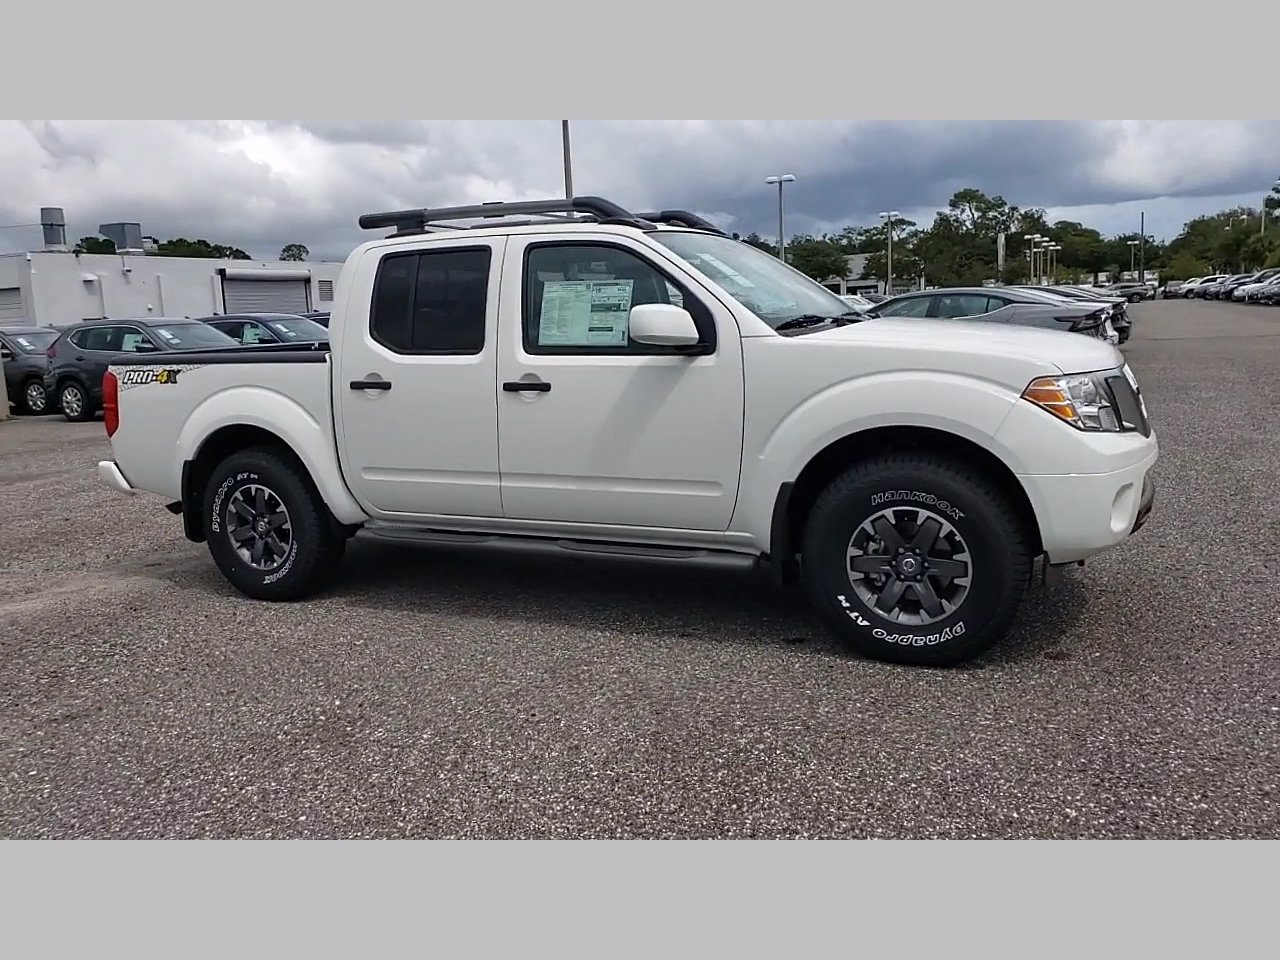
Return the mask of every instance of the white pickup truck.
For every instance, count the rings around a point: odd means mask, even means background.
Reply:
[[[354,250],[337,281],[328,345],[232,348],[173,359],[139,356],[115,360],[104,378],[104,413],[114,459],[99,463],[99,476],[121,493],[160,493],[236,589],[265,601],[303,598],[329,583],[352,535],[420,541],[462,541],[686,563],[727,561],[770,569],[782,582],[801,581],[828,626],[862,655],[914,664],[951,665],[975,656],[1005,635],[1041,555],[1048,566],[1075,563],[1123,542],[1151,510],[1157,445],[1136,380],[1114,346],[1077,334],[957,320],[860,319],[835,295],[795,270],[682,210],[634,214],[600,197],[420,210],[362,216],[361,227],[395,231]]]

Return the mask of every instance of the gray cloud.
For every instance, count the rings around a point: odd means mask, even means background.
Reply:
[[[1185,218],[1220,207],[1223,198],[1259,198],[1280,171],[1280,122],[1188,123],[1102,122],[838,122],[582,121],[572,125],[575,192],[605,194],[631,207],[680,206],[714,214],[730,229],[771,234],[776,228],[776,195],[762,180],[771,173],[794,173],[786,195],[789,233],[875,221],[877,212],[891,207],[925,221],[957,189],[973,185],[1023,206],[1038,206],[1109,229],[1132,218],[1132,201],[1141,201],[1154,232],[1175,233]],[[339,258],[369,235],[355,227],[360,213],[391,208],[558,195],[563,190],[559,121],[537,122],[384,121],[210,122],[0,122],[0,224],[29,223],[46,204],[65,207],[73,239],[114,218],[136,220],[152,235],[200,237],[243,247],[256,256],[273,258],[284,243],[304,242],[315,255]],[[39,231],[0,231],[0,252],[39,244]]]

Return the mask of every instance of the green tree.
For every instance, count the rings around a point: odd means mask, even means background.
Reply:
[[[113,254],[117,251],[114,242],[107,238],[92,236],[84,236],[78,241],[74,248],[74,253],[91,254]]]
[[[309,256],[309,250],[305,245],[297,243],[291,243],[284,246],[281,250],[279,256],[279,260],[284,261],[305,261]]]
[[[900,250],[895,243],[893,258],[893,274],[896,285],[910,281],[918,281],[923,274],[924,265],[911,249]],[[868,256],[863,269],[863,276],[877,279],[883,283],[887,281],[887,252],[876,252]]]
[[[1280,245],[1280,241],[1272,235],[1257,233],[1252,233],[1244,243],[1242,249],[1242,257],[1245,265],[1244,269],[1256,269],[1268,263],[1273,254]]]
[[[759,249],[763,250],[776,256],[777,252],[777,244],[766,240],[755,232],[753,232],[740,239],[744,242]]]
[[[203,239],[191,240],[181,237],[158,243],[154,256],[246,260],[252,259],[248,253],[238,248],[219,244],[212,244]]]
[[[827,240],[802,236],[786,245],[786,258],[791,265],[815,280],[825,281],[832,277],[845,277],[848,268],[846,255],[838,245]]]
[[[1162,281],[1179,280],[1185,280],[1195,277],[1201,277],[1212,273],[1211,264],[1197,258],[1189,252],[1183,252],[1174,256],[1163,270],[1161,277]]]

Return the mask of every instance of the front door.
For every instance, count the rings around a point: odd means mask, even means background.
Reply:
[[[733,315],[675,263],[624,237],[568,240],[561,236],[526,235],[509,238],[504,271],[498,367],[498,412],[503,508],[507,519],[706,531],[727,530],[735,504],[741,465],[744,389],[741,343]],[[628,338],[629,309],[639,303],[675,303],[690,311],[711,351],[702,356],[681,355],[677,349],[639,344]]]
[[[502,516],[498,469],[496,386],[498,284],[505,238],[433,239],[419,247],[392,244],[368,248],[354,269],[351,295],[343,307],[341,345],[334,357],[333,398],[343,473],[354,496],[371,515],[389,520],[437,516],[497,518]]]

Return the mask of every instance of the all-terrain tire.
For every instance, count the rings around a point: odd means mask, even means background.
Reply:
[[[278,451],[267,447],[250,449],[231,454],[214,469],[206,487],[202,504],[208,546],[215,564],[238,591],[256,600],[283,601],[302,599],[324,589],[337,574],[347,541],[333,531],[325,504],[304,469]],[[258,540],[264,541],[260,552],[254,553]],[[250,555],[244,557],[236,543]]]
[[[874,659],[914,665],[953,666],[980,655],[1005,636],[1028,585],[1033,560],[1031,534],[1009,497],[981,471],[947,456],[907,452],[883,455],[857,464],[831,482],[818,497],[805,522],[801,545],[802,579],[819,616],[855,653]],[[896,617],[925,619],[923,601],[917,610],[895,609],[888,616],[874,608],[875,594],[863,596],[874,583],[849,571],[856,561],[877,562],[881,546],[869,550],[874,556],[850,558],[851,542],[863,524],[880,524],[887,515],[912,537],[913,523],[933,517],[934,529],[942,522],[950,532],[937,542],[940,557],[925,558],[936,568],[956,569],[955,563],[969,564],[967,592],[959,593],[966,576],[941,581],[935,573],[924,574],[933,595],[954,597],[955,608],[928,623],[904,622]],[[904,608],[915,602],[916,586],[905,590]],[[953,549],[961,541],[967,548],[966,554]],[[892,556],[896,547],[882,550]]]

